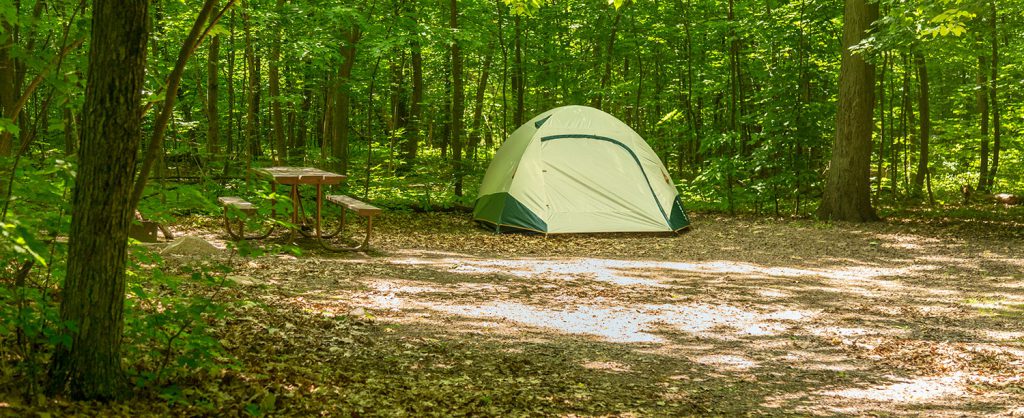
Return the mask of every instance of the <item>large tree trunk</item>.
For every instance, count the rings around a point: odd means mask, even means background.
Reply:
[[[207,65],[207,116],[208,122],[207,145],[207,153],[213,158],[220,153],[218,98],[219,87],[218,78],[219,73],[218,65],[219,55],[220,35],[213,38],[209,46]]]
[[[451,137],[453,167],[455,176],[454,191],[455,196],[463,196],[463,176],[462,145],[464,110],[464,92],[463,65],[460,46],[457,39],[452,39],[451,52],[453,88],[452,94],[451,119],[452,132]],[[450,0],[450,17],[449,24],[454,34],[458,29],[458,9],[457,0]]]
[[[919,97],[920,136],[919,141],[919,155],[917,171],[914,181],[914,187],[915,193],[923,191],[925,180],[929,173],[930,110],[929,102],[930,102],[929,82],[927,72],[927,64],[923,54],[919,53],[915,55],[915,62],[917,69],[920,92]]]
[[[14,48],[16,41],[14,35],[14,25],[0,16],[0,118],[10,114],[16,101],[19,90],[15,85],[16,73],[16,60],[10,53]],[[0,157],[10,156],[13,151],[13,135],[9,132],[0,131]]]
[[[817,213],[820,218],[825,219],[861,222],[879,220],[871,204],[870,187],[870,164],[874,97],[874,68],[859,55],[852,54],[850,48],[856,45],[865,37],[870,26],[878,17],[878,4],[870,4],[865,0],[845,0],[842,60],[840,71],[836,137],[822,201]]]
[[[140,102],[144,78],[146,45],[149,30],[148,1],[96,0],[93,6],[92,29],[80,156],[74,193],[67,270],[60,309],[61,322],[75,323],[71,346],[57,345],[50,371],[50,388],[53,393],[69,392],[74,399],[113,399],[125,395],[126,382],[121,367],[121,348],[127,253],[127,237],[132,211],[131,198],[132,182],[141,136]]]

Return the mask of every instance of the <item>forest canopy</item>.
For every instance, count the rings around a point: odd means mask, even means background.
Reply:
[[[514,128],[538,113],[566,104],[592,105],[616,116],[648,140],[677,180],[689,204],[716,210],[803,214],[812,212],[821,193],[835,135],[843,8],[840,1],[495,1],[376,1],[358,4],[320,1],[258,1],[209,3],[211,11],[203,17],[196,2],[154,2],[150,10],[152,28],[146,65],[144,131],[156,129],[164,106],[170,104],[169,121],[155,156],[153,177],[171,180],[244,176],[246,168],[283,161],[321,166],[348,173],[356,193],[401,206],[416,202],[407,185],[431,189],[433,202],[468,206],[491,155]],[[986,191],[1012,191],[1021,188],[1021,3],[991,1],[882,1],[868,35],[850,49],[873,65],[875,74],[870,182],[875,202],[959,201],[963,185]],[[90,12],[88,3],[69,1],[17,1],[0,6],[3,25],[0,54],[0,156],[21,158],[19,170],[73,156],[80,135]],[[174,100],[165,100],[169,81],[194,25],[206,30],[187,54]]]

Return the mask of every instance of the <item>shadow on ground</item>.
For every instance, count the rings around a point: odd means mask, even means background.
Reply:
[[[582,415],[605,414],[648,416],[773,414],[860,415],[880,414],[946,416],[1024,413],[1017,405],[1024,405],[1024,325],[1020,320],[1024,298],[1024,262],[1019,253],[1022,240],[987,230],[976,236],[912,221],[869,225],[825,225],[809,222],[767,222],[725,218],[707,219],[682,237],[554,237],[490,234],[453,215],[388,215],[379,227],[376,251],[369,256],[324,254],[314,249],[299,257],[266,257],[238,262],[237,269],[257,281],[239,294],[265,304],[260,313],[269,320],[233,322],[225,331],[227,344],[255,368],[265,368],[269,357],[286,372],[266,372],[267,383],[276,382],[283,399],[306,399],[287,411],[298,414],[351,413],[389,415]]]

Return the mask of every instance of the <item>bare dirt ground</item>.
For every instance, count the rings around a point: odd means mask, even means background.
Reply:
[[[680,236],[578,236],[496,235],[472,225],[467,215],[387,213],[380,218],[371,253],[326,253],[309,241],[298,241],[298,253],[282,235],[256,245],[263,255],[165,256],[167,271],[183,275],[198,264],[213,272],[221,265],[232,267],[224,286],[185,288],[197,297],[222,301],[228,314],[208,317],[225,368],[193,368],[123,402],[100,404],[41,399],[39,408],[0,398],[0,416],[628,416],[1024,416],[1024,212],[984,212],[975,217],[891,216],[887,222],[865,225],[694,215],[694,229]],[[221,247],[229,246],[216,218],[192,218],[175,225],[176,233],[201,237]]]
[[[891,220],[887,223],[861,225],[696,216],[694,230],[677,237],[495,235],[471,225],[466,215],[388,214],[381,220],[371,254],[331,254],[310,248],[302,254],[229,259],[236,270],[232,279],[243,284],[235,296],[261,302],[225,326],[223,344],[252,368],[266,369],[267,390],[276,393],[278,414],[445,415],[606,415],[629,416],[733,415],[833,415],[1024,416],[1024,244],[1021,222]],[[223,234],[211,229],[208,238],[223,239]]]

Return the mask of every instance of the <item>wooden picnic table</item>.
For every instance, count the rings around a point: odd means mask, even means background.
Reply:
[[[278,166],[274,167],[260,168],[254,170],[257,175],[271,181],[272,193],[276,194],[277,184],[290,186],[291,191],[292,209],[291,219],[293,227],[293,233],[297,231],[307,237],[316,237],[321,244],[327,247],[323,240],[325,238],[330,238],[337,234],[340,230],[327,235],[323,234],[321,227],[322,223],[323,186],[339,184],[346,180],[347,176],[309,167],[299,167]],[[309,234],[304,228],[308,227],[304,211],[301,205],[301,198],[299,192],[299,185],[308,185],[315,186],[316,192],[316,206],[314,222],[314,235]]]

